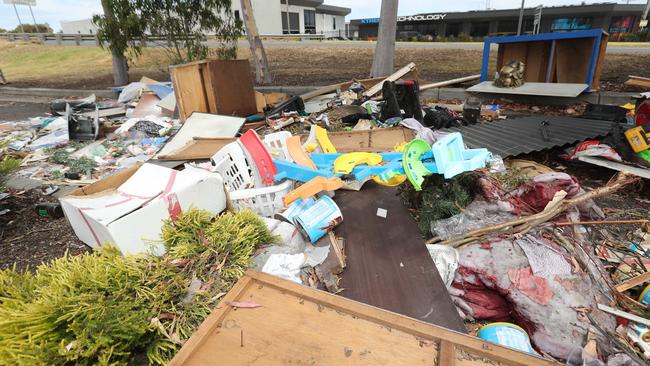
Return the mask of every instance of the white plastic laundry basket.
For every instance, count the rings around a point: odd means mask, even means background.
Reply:
[[[268,187],[253,189],[247,189],[232,191],[229,193],[230,199],[235,210],[249,209],[264,217],[272,217],[283,208],[283,202],[282,198],[293,189],[293,181],[288,180],[277,185]]]
[[[211,170],[218,173],[223,177],[225,186],[229,192],[251,188],[255,186],[253,181],[251,169],[247,162],[245,153],[239,143],[235,142],[226,145],[217,152],[211,159],[213,166]]]
[[[285,131],[281,131],[266,135],[263,140],[263,142],[269,152],[274,159],[278,159],[293,162],[288,152],[286,140],[292,136],[291,132]]]

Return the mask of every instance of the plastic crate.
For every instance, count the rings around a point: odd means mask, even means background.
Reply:
[[[233,142],[226,145],[217,152],[211,159],[213,166],[211,170],[218,173],[223,177],[225,186],[229,192],[245,189],[249,189],[255,186],[252,176],[251,168],[247,162],[245,153],[241,146],[237,142]]]
[[[293,136],[289,131],[281,131],[266,135],[263,140],[263,142],[269,152],[274,159],[278,159],[293,162],[293,160],[290,155],[287,146],[287,139]]]
[[[249,209],[258,214],[264,217],[273,217],[278,212],[283,209],[284,205],[283,199],[286,194],[293,190],[293,181],[288,180],[278,185],[254,189],[246,189],[233,191],[229,193],[230,200],[235,210]]]

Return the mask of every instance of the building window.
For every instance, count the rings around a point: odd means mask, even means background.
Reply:
[[[626,33],[631,31],[634,23],[634,17],[630,16],[620,16],[618,17],[612,17],[609,29],[609,33]]]
[[[336,30],[337,29],[336,24],[336,17],[333,16],[332,18],[333,20],[333,30]]]
[[[461,32],[462,27],[462,23],[451,23],[447,24],[445,36],[450,37],[457,37]]]
[[[234,13],[235,19],[237,20],[241,20],[240,15],[240,14],[239,10],[235,10]]]
[[[313,10],[304,10],[304,21],[305,33],[310,34],[315,34],[316,32],[316,12]]]
[[[592,29],[592,18],[588,17],[575,17],[573,18],[559,18],[552,20],[551,31],[564,31],[577,30]]]
[[[281,12],[282,20],[283,34],[300,34],[299,13],[285,12]]]

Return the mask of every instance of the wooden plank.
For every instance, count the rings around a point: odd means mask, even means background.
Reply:
[[[171,79],[174,87],[174,91],[179,111],[179,117],[183,123],[193,112],[209,112],[207,99],[203,85],[203,78],[199,69],[198,63],[193,63],[185,65],[170,66]]]
[[[434,88],[438,88],[465,82],[472,81],[480,79],[481,75],[479,74],[475,74],[477,75],[472,75],[470,76],[453,79],[439,82],[427,84],[420,86],[419,90],[421,91]]]
[[[619,292],[623,292],[634,287],[650,282],[650,272],[647,272],[640,275],[636,276],[621,283],[615,286],[615,289]]]
[[[601,42],[599,48],[599,53],[597,57],[593,78],[591,86],[591,89],[596,90],[600,90],[600,80],[604,63],[609,36],[607,33],[603,32],[603,34],[601,38]]]
[[[650,80],[645,80],[645,78],[641,78],[635,77],[630,76],[630,80],[629,78],[625,83],[626,85],[642,87],[643,88],[650,88]]]
[[[207,64],[208,72],[210,80],[206,85],[206,94],[214,93],[216,109],[210,112],[224,115],[245,117],[257,113],[257,107],[255,97],[254,85],[248,60],[210,60]]]
[[[332,132],[328,133],[331,142],[336,147],[338,152],[344,153],[351,152],[373,152],[392,151],[396,145],[412,140],[415,136],[414,131],[401,127],[396,128],[376,129],[371,130]],[[304,141],[307,136],[302,136]]]
[[[366,365],[435,365],[438,358],[438,345],[442,339],[452,344],[458,350],[457,365],[538,365],[547,366],[559,364],[493,344],[396,314],[351,301],[338,296],[287,281],[259,272],[249,271],[225,297],[171,362],[170,366],[185,365],[213,365],[215,360],[224,365],[259,365],[315,364],[330,365],[343,364]],[[262,306],[254,309],[234,309],[226,304],[233,301],[252,301]]]
[[[440,343],[440,350],[439,354],[440,354],[438,365],[445,366],[455,366],[456,354],[455,344],[443,339]]]
[[[650,327],[650,320],[636,315],[619,310],[602,304],[598,304],[597,306],[599,310],[606,312],[606,313],[632,321],[636,323],[642,324]]]
[[[154,94],[143,94],[140,99],[135,109],[131,112],[130,118],[143,118],[150,115],[160,115],[157,105],[161,100]]]
[[[511,62],[512,61],[522,61],[527,67],[528,65],[527,53],[528,43],[526,42],[519,43],[511,43],[499,44],[499,50],[503,49],[502,58],[502,63],[497,70],[498,72],[502,66]]]
[[[608,160],[603,158],[587,156],[579,156],[578,160],[585,162],[617,171],[629,173],[643,178],[650,179],[650,169],[637,167],[621,163]]]
[[[338,191],[334,199],[343,214],[344,222],[336,228],[337,235],[345,237],[347,248],[347,267],[341,276],[341,287],[347,289],[340,294],[347,298],[461,332],[466,332],[464,325],[433,262],[428,254],[424,241],[415,222],[408,210],[402,203],[396,188],[383,187],[373,182],[367,182],[359,192],[351,191]],[[377,215],[378,209],[385,209],[387,213],[386,219]]]
[[[203,82],[203,87],[206,98],[208,109],[211,113],[218,113],[217,96],[218,90],[215,84],[217,82],[213,78],[212,72],[213,68],[209,61],[203,61],[202,63],[198,64],[198,68],[200,71]]]
[[[415,63],[412,62],[397,71],[386,78],[385,78],[383,82],[378,83],[371,88],[364,92],[364,97],[371,97],[378,93],[382,90],[383,84],[386,81],[396,81],[398,80],[410,72],[415,68]]]
[[[585,83],[589,70],[591,56],[595,38],[581,38],[579,39],[565,39],[556,41],[556,70],[558,83]]]

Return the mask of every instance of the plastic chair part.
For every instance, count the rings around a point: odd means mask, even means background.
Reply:
[[[253,179],[250,173],[250,169],[246,159],[245,154],[241,146],[236,142],[232,142],[221,148],[211,159],[213,167],[211,170],[220,174],[224,180],[224,183],[229,192],[243,189],[247,189],[255,186]]]
[[[293,181],[287,180],[275,186],[260,188],[238,190],[229,193],[230,200],[235,210],[239,211],[245,209],[249,209],[258,214],[264,217],[272,217],[284,207],[284,203],[283,199],[293,188]]]
[[[273,185],[275,175],[277,174],[277,170],[272,158],[257,134],[254,130],[249,130],[240,137],[239,141],[249,153],[255,163],[264,185],[267,187]]]
[[[289,205],[293,202],[299,199],[305,199],[323,191],[334,191],[343,187],[343,181],[337,177],[333,177],[327,178],[320,176],[309,181],[285,195],[283,199],[285,207]]]
[[[431,149],[439,174],[443,174],[446,179],[451,178],[463,172],[469,171],[485,167],[486,162],[491,158],[491,153],[486,149],[466,149],[463,142],[462,136],[458,131],[447,135],[432,145]]]
[[[339,156],[334,162],[334,172],[338,174],[347,174],[351,173],[356,166],[364,164],[370,166],[375,166],[381,163],[383,159],[382,155],[377,154],[362,152],[354,152]]]
[[[286,141],[288,153],[292,161],[299,165],[308,167],[315,170],[318,169],[314,163],[303,149],[300,143],[300,136],[290,136]],[[286,159],[284,160],[291,161]]]
[[[331,171],[323,170],[316,170],[293,163],[280,160],[273,160],[278,172],[275,176],[275,180],[290,179],[306,183],[312,179],[320,176],[327,177],[325,178],[336,176]]]
[[[309,153],[321,153],[323,152],[318,143],[316,136],[316,125],[312,125],[310,129],[310,132],[308,137],[306,141],[302,145],[305,150]]]
[[[263,142],[269,152],[273,158],[278,159],[289,161],[293,161],[289,154],[287,144],[287,140],[292,137],[291,133],[287,131],[281,131],[279,132],[272,133],[264,136]]]
[[[319,126],[314,125],[313,127],[315,130],[316,139],[318,142],[321,148],[324,153],[337,153],[336,149],[330,140],[327,134],[327,130]]]
[[[421,139],[415,139],[408,143],[403,152],[403,165],[405,173],[408,179],[417,191],[421,191],[425,176],[432,174],[432,172],[426,168],[421,160],[422,155],[431,150],[431,148],[427,142]]]

